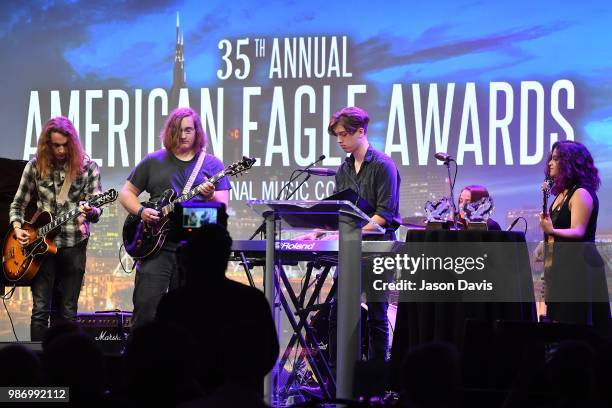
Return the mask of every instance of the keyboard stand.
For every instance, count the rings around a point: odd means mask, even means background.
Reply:
[[[288,304],[279,284],[283,278],[281,254],[282,250],[277,250],[278,240],[281,236],[281,221],[284,228],[321,228],[327,230],[335,230],[339,231],[338,252],[338,270],[337,289],[338,293],[337,344],[343,345],[337,349],[336,398],[349,399],[353,397],[353,381],[355,365],[361,358],[361,285],[362,227],[370,222],[381,235],[385,231],[352,203],[348,201],[271,201],[253,200],[246,203],[266,220],[266,233],[264,290],[274,314],[278,298],[294,330],[298,329],[298,323],[289,309]],[[264,381],[264,402],[272,404],[274,392],[278,390],[269,374]],[[300,345],[305,348],[307,345],[300,328],[297,332]]]
[[[335,279],[330,290],[322,304],[315,304],[331,269],[335,265],[330,263],[325,264],[321,273],[316,282],[315,287],[308,300],[307,305],[303,306],[310,283],[312,272],[315,266],[313,262],[309,262],[304,282],[298,298],[283,270],[279,273],[295,311],[293,313],[282,294],[281,300],[286,313],[291,316],[289,320],[294,332],[279,362],[279,367],[284,367],[292,353],[294,347],[298,341],[301,347],[300,354],[293,366],[306,359],[325,398],[331,398],[335,395],[336,383],[331,370],[317,339],[317,335],[308,321],[308,316],[313,312],[321,309],[328,310],[325,306],[329,305],[335,293],[336,287]],[[296,379],[297,372],[293,369],[283,387],[283,392],[287,392]],[[295,321],[294,315],[298,316],[299,321]],[[303,329],[306,335],[301,335]]]
[[[282,369],[289,359],[297,342],[301,350],[299,355],[294,362],[294,366],[305,359],[311,369],[324,397],[331,398],[335,395],[336,383],[328,363],[320,346],[313,328],[308,321],[310,314],[321,309],[330,303],[336,291],[336,280],[334,280],[330,291],[322,304],[315,303],[318,298],[332,267],[336,266],[336,262],[332,262],[327,261],[308,262],[303,284],[299,294],[296,294],[283,268],[278,269],[278,274],[286,290],[291,303],[290,305],[282,291],[278,291],[280,305],[283,309],[293,330],[293,334],[277,366]],[[244,252],[240,252],[241,264],[247,272],[247,276],[252,276],[250,269],[256,266],[262,266],[266,264],[258,257],[253,262],[246,258]],[[279,395],[290,394],[290,389],[297,379],[297,372],[292,370],[284,384],[278,384]],[[310,296],[306,299],[311,282],[313,269],[318,266],[322,271],[316,279],[315,286]],[[296,261],[289,261],[288,264],[295,265]],[[298,317],[297,322],[294,316]]]

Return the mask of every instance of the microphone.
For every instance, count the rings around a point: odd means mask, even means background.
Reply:
[[[309,169],[315,165],[316,164],[323,161],[326,157],[325,155],[321,155],[317,160],[307,166],[303,169],[301,169],[301,171],[305,171]],[[297,170],[300,171],[300,169]]]
[[[514,219],[512,223],[507,227],[506,231],[512,231],[512,230],[516,225],[521,218],[520,217],[516,217],[518,218]]]
[[[454,198],[454,188],[457,172],[457,164],[455,160],[448,154],[444,152],[438,152],[433,155],[437,160],[442,162],[447,168],[450,193],[453,215],[453,222],[455,230],[457,230],[457,225],[458,213],[456,204]],[[455,162],[455,174],[454,178],[451,178],[450,167],[450,161]]]
[[[442,152],[438,152],[434,154],[434,157],[438,160],[444,162],[454,161],[454,160],[449,154]]]
[[[326,157],[323,153],[318,159],[310,164],[304,168],[294,170],[291,175],[289,180],[280,190],[276,198],[278,200],[282,196],[282,192],[286,190],[285,196],[285,200],[287,200],[294,194],[296,190],[295,190],[289,194],[289,190],[288,189],[291,183],[299,177],[302,173],[307,173],[309,178],[311,173],[307,172],[316,164],[324,160]],[[307,180],[303,180],[302,184],[306,181]]]
[[[526,234],[527,232],[528,225],[527,221],[524,217],[520,216],[514,220],[506,230],[507,231],[512,231],[514,227],[515,227],[519,220],[523,220],[525,224],[525,227],[523,233]]]
[[[325,168],[321,167],[312,167],[310,168],[304,170],[304,171],[309,174],[319,176],[332,176],[336,175],[337,171],[336,169]]]

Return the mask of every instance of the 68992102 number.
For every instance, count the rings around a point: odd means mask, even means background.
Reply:
[[[0,403],[7,402],[41,402],[46,401],[65,402],[69,402],[69,389],[66,387],[0,387]]]

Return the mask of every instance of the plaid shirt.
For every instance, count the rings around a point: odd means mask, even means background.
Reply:
[[[101,186],[99,169],[96,163],[85,157],[84,171],[77,175],[70,187],[67,198],[62,206],[57,205],[56,198],[60,193],[65,175],[64,169],[52,168],[48,178],[42,179],[38,176],[36,168],[36,158],[32,158],[25,166],[17,192],[10,206],[10,222],[19,221],[23,223],[25,210],[36,190],[38,196],[37,207],[38,211],[47,211],[54,217],[71,210],[78,206],[79,202],[87,200],[90,196],[101,192]],[[97,222],[100,216],[96,216],[84,220],[82,216],[71,219],[61,226],[61,230],[54,239],[54,243],[59,247],[71,247],[89,237],[89,222]]]

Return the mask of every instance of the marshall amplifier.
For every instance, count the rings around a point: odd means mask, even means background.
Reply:
[[[105,312],[85,313],[79,313],[77,316],[77,321],[85,333],[93,337],[104,353],[121,353],[125,346],[131,325],[132,313],[123,311],[103,311]]]

